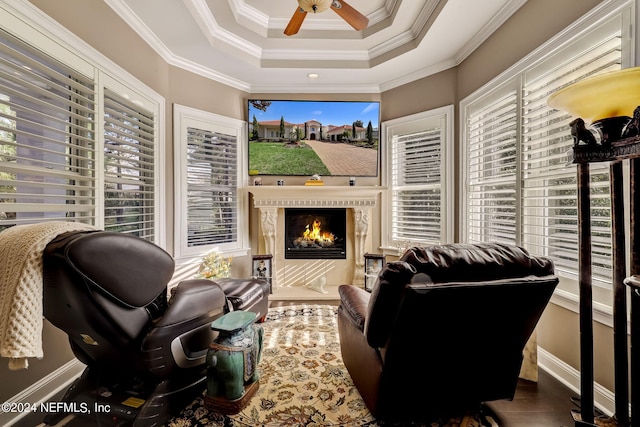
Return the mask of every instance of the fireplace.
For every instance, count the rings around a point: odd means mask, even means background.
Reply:
[[[258,230],[263,239],[258,246],[259,253],[273,254],[273,271],[272,284],[275,294],[282,288],[306,286],[317,291],[306,279],[316,278],[318,268],[323,268],[328,284],[351,283],[358,286],[364,286],[364,254],[368,251],[373,251],[368,234],[373,210],[381,196],[382,187],[348,186],[263,185],[247,187],[255,208],[259,210],[260,221]],[[307,209],[316,213],[325,209],[345,209],[347,220],[345,244],[354,251],[338,259],[313,260],[305,259],[298,260],[284,259],[287,247],[285,240],[285,210],[294,208]]]
[[[346,208],[285,208],[285,259],[346,259]]]

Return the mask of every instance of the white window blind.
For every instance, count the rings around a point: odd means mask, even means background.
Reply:
[[[468,181],[467,206],[467,240],[472,243],[490,241],[508,244],[517,244],[518,187],[518,153],[517,149],[518,141],[517,128],[518,100],[516,91],[511,91],[504,96],[469,115],[468,126],[467,177]]]
[[[553,260],[558,274],[575,280],[578,274],[577,166],[568,163],[568,153],[573,144],[569,124],[573,117],[547,107],[547,99],[552,93],[572,83],[593,75],[621,68],[622,48],[620,20],[612,19],[568,44],[546,59],[529,67],[524,67],[522,71],[466,107],[465,156],[466,191],[464,200],[466,240],[470,242],[490,241],[521,245],[534,254],[548,256]],[[611,280],[611,227],[608,164],[592,164],[591,169],[592,195],[591,216],[593,236],[592,252],[594,284],[609,285]]]
[[[38,222],[45,220],[64,219],[94,224],[96,200],[95,156],[95,103],[94,82],[5,32],[0,30],[0,230],[14,225]]]
[[[563,112],[550,109],[546,103],[549,95],[570,84],[596,74],[621,68],[621,39],[618,33],[605,38],[574,57],[526,80],[524,84],[523,135],[522,153],[523,169],[523,245],[533,252],[552,257],[559,273],[577,279],[578,269],[578,230],[576,165],[567,165],[567,154],[573,143],[568,124],[573,118]],[[593,271],[594,281],[611,282],[611,220],[608,164],[591,164],[591,206]]]
[[[440,170],[442,157],[441,146],[441,128],[432,128],[413,133],[394,135],[392,141],[392,240],[397,241],[405,241],[439,243],[441,239],[441,177]]]
[[[155,162],[154,115],[131,103],[121,96],[105,88],[104,103],[104,198],[104,229],[131,234],[154,242],[155,233],[156,203],[154,196],[156,166]]]
[[[187,127],[187,191],[188,195],[187,206],[187,245],[191,247],[213,245],[236,242],[238,238],[238,203],[237,176],[238,172],[237,159],[237,136],[193,127]]]

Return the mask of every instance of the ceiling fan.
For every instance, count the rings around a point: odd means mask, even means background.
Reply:
[[[342,0],[298,0],[299,6],[284,30],[284,34],[288,36],[296,34],[299,30],[308,12],[316,13],[328,10],[329,8],[333,10],[356,30],[360,31],[366,28],[369,22],[368,18]]]

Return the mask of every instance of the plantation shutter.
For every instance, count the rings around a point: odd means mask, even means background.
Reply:
[[[574,143],[570,134],[569,123],[573,118],[563,112],[550,109],[546,103],[549,95],[570,84],[596,74],[621,68],[621,36],[618,32],[605,38],[570,60],[526,79],[524,86],[523,165],[523,245],[533,253],[550,256],[561,274],[576,278],[578,274],[578,230],[576,165],[567,165],[567,153]],[[592,251],[594,279],[610,283],[611,277],[611,220],[608,164],[593,163],[591,167],[591,191]]]
[[[469,143],[467,161],[468,192],[467,207],[467,240],[472,243],[489,241],[515,245],[517,241],[518,189],[518,180],[517,123],[518,105],[516,92],[512,91],[469,115],[468,124],[468,138]]]
[[[442,131],[440,127],[392,136],[392,159],[391,168],[392,198],[391,233],[393,241],[398,242],[440,243],[442,232],[441,218],[442,200],[441,168],[442,156]]]
[[[72,220],[93,224],[95,220],[96,192],[96,180],[94,172],[95,152],[95,96],[94,81],[56,61],[4,31],[0,31],[0,231],[14,225],[40,222],[46,220]]]
[[[237,155],[237,136],[214,131],[187,127],[187,224],[188,229],[187,246],[192,247],[236,242],[238,238],[238,226]]]
[[[104,180],[105,203],[104,210],[105,222],[104,229],[131,234],[153,242],[155,233],[155,222],[156,218],[154,192],[156,173],[154,127],[154,115],[129,102],[123,97],[105,88],[104,103],[104,140]]]

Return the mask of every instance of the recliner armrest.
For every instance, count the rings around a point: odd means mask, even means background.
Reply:
[[[143,360],[147,369],[155,375],[161,378],[167,378],[178,368],[186,369],[204,366],[208,347],[215,337],[215,333],[211,328],[211,322],[224,314],[226,307],[226,299],[223,291],[217,284],[205,279],[184,280],[177,286],[167,309],[163,315],[153,323],[152,327],[143,340],[142,345]]]
[[[205,279],[193,279],[180,282],[176,288],[165,313],[157,322],[155,326],[159,327],[165,326],[206,315],[212,311],[226,306],[226,297],[220,286],[209,280]]]
[[[352,285],[341,285],[338,289],[342,307],[360,331],[364,331],[364,325],[367,313],[370,296],[371,294],[363,289]]]

